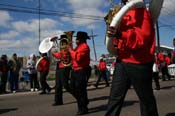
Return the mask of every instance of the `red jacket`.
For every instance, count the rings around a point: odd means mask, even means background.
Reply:
[[[135,64],[148,63],[152,61],[154,61],[155,40],[155,32],[153,23],[149,12],[144,8],[136,8],[127,12],[126,14],[123,18],[120,24],[120,30],[122,34],[121,38],[117,38],[117,43],[119,50],[119,51],[118,55],[120,60],[124,62],[133,63]]]
[[[102,71],[106,70],[106,63],[104,61],[100,61],[99,64],[99,69]]]
[[[171,60],[170,57],[166,56],[165,57],[165,61],[167,65],[167,66],[171,64]]]
[[[90,61],[90,49],[88,45],[86,44],[88,43],[81,43],[81,44],[77,46],[74,50],[70,50],[71,55],[72,59],[72,63],[74,71],[75,70],[79,70],[83,68],[89,67]]]
[[[0,58],[0,72],[7,73],[9,70],[8,61],[6,60],[1,60]]]
[[[43,59],[39,62],[38,67],[39,72],[42,72],[49,71],[50,66],[50,62],[48,58],[47,57],[43,57]]]
[[[63,52],[57,52],[53,53],[53,56],[61,61],[60,62],[59,64],[58,62],[58,67],[61,68],[65,68],[65,64],[64,66],[62,60],[65,59],[70,60],[69,57],[65,51],[61,51]]]
[[[158,54],[158,59],[160,63],[163,62],[164,62],[164,56],[160,51]]]

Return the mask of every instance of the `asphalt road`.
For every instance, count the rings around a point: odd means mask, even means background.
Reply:
[[[75,100],[69,93],[65,92],[64,93],[64,105],[60,106],[52,106],[54,99],[54,89],[50,94],[44,95],[39,95],[38,92],[23,91],[23,92],[12,93],[0,95],[0,116],[75,116],[75,115],[77,111],[77,105]],[[157,91],[154,91],[157,102],[158,109],[159,113],[160,116],[175,116],[175,79],[172,79],[174,80],[160,82],[161,86],[161,90]],[[107,105],[110,89],[110,87],[106,87],[102,84],[99,88],[100,89],[94,89],[96,88],[92,85],[88,86],[88,96],[90,101],[89,108],[89,113],[83,116],[104,116],[104,115],[106,111]],[[121,112],[121,116],[140,116],[139,103],[139,102],[134,90],[131,87],[128,92]],[[53,84],[53,81],[52,83],[49,84]],[[154,82],[153,85],[154,87]]]

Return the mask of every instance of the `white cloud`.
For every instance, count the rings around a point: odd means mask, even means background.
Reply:
[[[12,39],[10,40],[6,38],[7,39],[0,40],[0,46],[1,52],[0,52],[1,54],[4,50],[7,54],[7,52],[10,52],[11,55],[13,52],[21,53],[23,55],[27,55],[27,56],[32,53],[34,53],[38,54],[39,41],[38,37],[39,36],[35,34],[33,35],[31,34],[30,36],[26,37],[25,35],[20,38],[16,39]],[[50,30],[52,29],[49,30],[41,31],[41,41],[46,37],[48,37],[58,35],[58,36],[64,32],[61,30]],[[1,36],[7,36],[9,33],[16,33],[11,31],[12,32],[10,32],[6,34],[1,34]],[[10,34],[12,35],[14,34]]]
[[[39,21],[36,19],[32,19],[34,20],[26,21],[21,21],[13,22],[12,24],[15,29],[21,32],[26,32],[24,31],[29,32],[37,32],[39,27]],[[41,30],[45,30],[55,28],[58,24],[58,22],[54,20],[46,18],[45,19],[41,19],[40,22],[40,28]]]
[[[28,55],[32,53],[38,53],[38,42],[37,38],[27,37],[25,38],[24,38],[20,40],[9,40],[11,41],[7,40],[0,40],[0,45],[1,47],[0,48],[2,53],[4,51],[11,54],[15,52],[19,54],[26,55]]]
[[[92,24],[90,25],[88,25],[87,28],[90,29],[94,29],[98,28],[96,25]]]
[[[59,36],[64,33],[63,32],[62,30],[45,30],[41,32],[41,40],[42,40],[47,37],[58,36]]]
[[[3,39],[15,39],[17,35],[18,37],[19,33],[15,31],[9,31],[8,33],[0,34],[0,38]]]
[[[84,9],[77,10],[76,13],[81,14],[85,14],[85,13],[90,15],[97,16],[102,16],[105,14],[103,13],[97,9],[93,8],[82,8]],[[98,21],[98,20],[84,19],[73,19],[73,23],[78,26],[86,25],[91,24],[92,24]]]
[[[104,5],[105,1],[102,2],[102,0],[69,0],[67,1],[70,5],[70,8],[71,6],[73,10],[78,10],[84,8],[98,8],[102,6],[103,3]]]
[[[3,27],[7,27],[8,25],[9,20],[10,22],[11,17],[9,13],[5,11],[0,11],[0,27],[3,26]]]
[[[163,7],[161,13],[162,16],[170,15],[171,16],[175,14],[175,8],[173,2],[174,4],[174,0],[164,0]]]
[[[85,0],[87,1],[81,0],[69,0],[67,1],[69,5],[72,10],[72,12],[76,13],[77,14],[83,14],[85,17],[85,15],[98,16],[104,17],[107,14],[103,12],[100,9],[104,7],[105,7],[107,2],[105,1],[102,2],[101,0]],[[91,25],[97,22],[99,22],[99,20],[91,20],[95,18],[91,17],[91,19],[86,19],[72,18],[74,19],[63,18],[64,21],[68,21],[72,24],[76,26],[82,26]],[[102,18],[101,18],[102,20],[104,19]],[[88,18],[90,18],[89,16]]]
[[[6,40],[1,40],[0,43],[0,45],[2,49],[11,48],[15,48],[19,46],[20,45],[20,41],[18,40],[10,40],[12,41]]]

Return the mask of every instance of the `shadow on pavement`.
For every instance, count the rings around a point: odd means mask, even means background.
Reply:
[[[108,106],[107,102],[104,106],[104,104],[93,108],[89,108],[89,113],[93,113],[101,111],[103,111],[107,110],[107,104]],[[108,97],[110,96],[101,96],[103,97],[92,98],[94,99],[89,99],[89,101],[105,100],[110,98]],[[138,101],[124,101],[123,106],[124,107],[125,107],[135,104],[133,103],[138,103]]]
[[[133,101],[135,100],[131,101],[124,101],[123,107],[126,107],[132,105],[136,103],[139,103],[139,101]]]
[[[18,108],[10,108],[8,109],[0,109],[0,114],[2,114],[12,111],[18,110]]]
[[[89,110],[88,114],[91,113],[93,113],[101,111],[105,111],[107,108],[107,104],[103,105],[101,105],[93,108],[89,108]]]
[[[90,102],[94,101],[103,100],[109,99],[109,96],[100,96],[102,97],[98,97],[89,99]]]
[[[172,89],[174,87],[175,87],[175,86],[164,86],[166,87],[162,87],[159,89],[165,89],[163,90],[168,89]]]
[[[169,113],[167,114],[165,115],[167,116],[175,116],[175,113]]]

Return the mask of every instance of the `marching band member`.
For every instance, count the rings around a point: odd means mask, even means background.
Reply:
[[[51,88],[48,84],[47,81],[47,77],[49,72],[50,64],[49,58],[47,57],[47,53],[41,53],[41,56],[42,58],[37,67],[37,69],[40,73],[40,80],[42,92],[39,94],[46,94],[46,89],[49,94],[51,90]]]
[[[53,106],[62,105],[63,105],[63,85],[64,87],[68,92],[70,91],[69,86],[69,77],[71,69],[71,65],[66,65],[62,63],[64,63],[63,60],[70,60],[70,56],[66,53],[69,52],[65,49],[61,49],[63,50],[60,50],[60,52],[55,51],[53,54],[53,56],[57,59],[58,59],[56,71],[56,79],[55,94],[55,104],[54,102]],[[67,38],[67,35],[63,34],[64,35],[61,35],[60,40],[62,43],[60,44],[68,45],[68,41],[64,38]]]
[[[78,33],[77,31],[76,41],[77,47],[74,49],[70,48],[70,50],[69,50],[71,54],[72,62],[73,71],[71,73],[70,85],[72,90],[73,90],[72,93],[74,97],[75,97],[77,101],[78,109],[77,115],[80,115],[88,113],[88,108],[87,106],[89,102],[88,100],[87,91],[87,68],[89,67],[90,61],[90,49],[87,43],[86,42],[87,39],[90,39],[86,32],[79,31]]]
[[[124,100],[126,94],[131,84],[132,84],[140,101],[141,116],[158,116],[158,114],[155,97],[154,96],[152,86],[152,68],[154,59],[155,41],[155,31],[153,22],[149,12],[146,8],[142,7],[143,8],[133,8],[128,11],[124,16],[121,21],[119,28],[111,27],[108,30],[108,36],[114,37],[118,41],[116,42],[118,49],[118,53],[117,55],[119,59],[116,66],[115,67],[115,73],[112,82],[112,86],[109,99],[107,113],[106,111],[106,116],[119,116]],[[122,1],[126,6],[128,1],[130,2],[135,0],[123,0]]]

